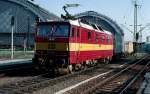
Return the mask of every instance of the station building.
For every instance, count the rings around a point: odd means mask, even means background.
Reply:
[[[0,48],[10,48],[11,42],[11,29],[12,31],[11,23],[11,19],[13,15],[15,19],[14,22],[14,43],[15,47],[19,46],[24,47],[25,45],[31,47],[34,45],[34,38],[35,24],[35,20],[38,16],[39,17],[41,21],[54,20],[59,20],[60,18],[53,14],[48,12],[48,11],[38,6],[27,0],[0,0]]]

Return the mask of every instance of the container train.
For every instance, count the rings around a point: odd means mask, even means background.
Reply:
[[[42,68],[48,69],[65,68],[70,72],[81,67],[97,63],[99,61],[108,62],[112,59],[113,53],[113,35],[109,32],[104,30],[100,27],[96,25],[83,23],[79,20],[69,20],[67,21],[60,21],[42,22],[38,22],[37,25],[35,37],[35,51],[33,61]]]

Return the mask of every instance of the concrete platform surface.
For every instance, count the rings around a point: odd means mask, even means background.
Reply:
[[[32,59],[14,59],[12,60],[1,60],[0,62],[0,66],[8,65],[17,64],[30,63],[32,62]]]

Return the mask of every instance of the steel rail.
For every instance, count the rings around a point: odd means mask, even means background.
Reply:
[[[124,69],[112,76],[107,79],[106,79],[103,81],[97,84],[91,88],[86,90],[87,91],[82,92],[82,94],[88,94],[95,90],[96,88],[97,90],[97,86],[98,87],[105,84],[106,83],[111,80],[117,77],[125,71],[134,66],[142,61],[149,56],[146,56],[144,57],[135,63],[131,65]]]
[[[11,83],[5,86],[4,84],[4,86],[0,86],[0,93],[1,91],[3,92],[8,91],[6,92],[13,93],[19,93],[21,92],[22,94],[25,89],[25,92],[32,88],[32,87],[35,88],[33,87],[44,86],[42,85],[47,84],[46,86],[51,83],[55,83],[55,82],[63,80],[68,78],[73,77],[80,74],[86,72],[90,72],[91,70],[91,72],[96,68],[102,67],[100,66],[95,66],[97,67],[92,67],[85,70],[80,71],[78,72],[74,72],[76,73],[60,76],[53,79],[41,77],[49,74],[49,73],[42,74],[34,77],[33,78],[29,78],[25,80],[21,81],[18,81],[16,85],[16,83],[12,83],[12,86]],[[25,86],[22,85],[25,84]],[[40,80],[42,81],[39,81]]]
[[[134,83],[141,74],[150,63],[150,61],[143,67],[145,68],[141,68],[143,69],[134,77],[130,83],[128,83],[128,85],[118,94],[122,94]]]
[[[87,70],[83,70],[78,72],[73,73],[75,74],[70,74],[54,78],[55,79],[45,78],[45,79],[41,76],[44,76],[48,74],[48,73],[36,76],[34,78],[30,78],[26,80],[22,81],[18,81],[15,85],[13,82],[11,86],[11,83],[10,86],[8,85],[5,86],[0,89],[0,91],[3,91],[3,89],[5,93],[6,91],[9,93],[22,93],[33,92],[34,89],[35,90],[36,90],[40,88],[41,85],[41,87],[45,87],[50,86],[48,85],[52,83],[53,84],[57,83],[57,81],[64,81],[62,80],[67,79],[71,77],[75,77],[75,76],[80,74],[84,72],[90,72],[91,70],[91,73],[94,69],[95,68],[100,68],[100,66],[95,66],[97,67],[88,68]],[[143,57],[142,57],[143,59],[145,58]],[[31,89],[33,88],[33,90]]]

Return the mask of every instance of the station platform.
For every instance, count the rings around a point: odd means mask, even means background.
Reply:
[[[1,71],[10,70],[16,68],[29,66],[34,65],[32,63],[32,59],[14,59],[12,60],[1,60],[0,63],[0,73]]]
[[[24,63],[31,63],[32,60],[30,59],[15,59],[11,60],[12,59],[8,60],[1,60],[0,62],[0,66],[3,65],[9,65],[14,64],[18,64],[21,63],[19,64]]]

